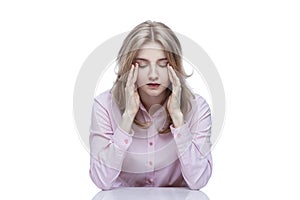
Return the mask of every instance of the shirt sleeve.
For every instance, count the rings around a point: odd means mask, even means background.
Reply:
[[[175,142],[177,146],[177,153],[181,164],[181,168],[182,174],[190,189],[200,189],[206,185],[211,176],[212,168],[212,159],[210,151],[211,143],[210,144],[211,128],[211,112],[209,106],[203,98],[204,102],[198,102],[197,108],[193,112],[193,116],[189,124],[185,120],[185,124],[175,129],[173,125],[169,126],[174,137]]]
[[[109,106],[105,106],[95,99],[94,100],[92,110],[90,130],[90,169],[89,173],[91,178],[96,185],[98,187],[103,190],[107,190],[112,188],[114,183],[119,175],[121,171],[122,164],[124,159],[125,153],[132,141],[132,135],[124,131],[118,126],[114,131],[110,119],[110,113],[106,108]]]

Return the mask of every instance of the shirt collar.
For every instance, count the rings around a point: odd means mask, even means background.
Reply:
[[[166,112],[167,110],[167,105],[168,97],[163,104],[161,108],[160,108],[154,113],[158,113],[161,112],[165,109]],[[145,107],[142,103],[141,101],[139,106],[140,110],[149,114]]]

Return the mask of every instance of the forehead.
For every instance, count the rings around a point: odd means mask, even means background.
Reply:
[[[143,58],[148,60],[152,60],[161,59],[166,57],[163,48],[159,43],[155,42],[149,42],[141,46],[140,50],[138,52],[136,57],[139,58]]]

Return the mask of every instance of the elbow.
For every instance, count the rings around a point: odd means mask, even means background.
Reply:
[[[188,184],[189,189],[192,190],[199,190],[203,188],[207,183],[208,182],[203,182],[205,183],[201,182],[199,183],[192,183]]]
[[[197,177],[195,175],[193,179],[189,179],[189,181],[187,181],[187,182],[189,189],[194,190],[199,190],[203,188],[205,186],[206,186],[212,174],[212,167],[210,162],[208,162],[209,164],[206,170]]]
[[[188,186],[190,190],[199,190],[203,188],[205,186],[206,186],[210,177],[207,177],[203,178],[199,179],[201,180],[190,182],[189,181]]]
[[[97,187],[104,191],[110,190],[113,189],[111,185],[102,185]]]
[[[101,180],[101,178],[95,174],[94,174],[92,170],[90,170],[89,174],[91,179],[96,186],[100,189],[104,191],[105,190],[110,190],[112,189],[112,185],[111,181],[105,181]]]

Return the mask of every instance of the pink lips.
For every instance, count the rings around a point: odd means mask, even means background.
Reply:
[[[157,83],[150,83],[146,85],[150,86],[149,87],[154,89],[159,87],[161,85]]]

